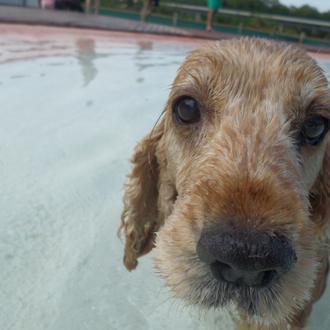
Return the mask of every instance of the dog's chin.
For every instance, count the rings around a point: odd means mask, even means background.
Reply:
[[[213,309],[224,308],[230,305],[236,305],[240,310],[244,311],[247,316],[252,319],[265,318],[268,314],[270,315],[274,313],[274,309],[279,302],[279,297],[278,293],[280,290],[280,283],[276,282],[269,286],[265,287],[257,287],[239,286],[229,283],[212,279],[207,282],[206,286],[210,285],[216,290],[210,290],[206,287],[204,299],[197,303],[208,309]]]
[[[200,278],[198,282],[190,283],[190,292],[189,296],[181,297],[185,302],[207,310],[229,309],[231,311],[234,306],[234,310],[245,313],[245,318],[251,322],[266,326],[275,326],[284,320],[291,320],[294,311],[298,307],[293,297],[289,302],[284,293],[285,285],[279,280],[275,281],[270,285],[266,287],[258,287],[238,286],[222,281],[217,280],[210,276],[205,276],[202,281]]]

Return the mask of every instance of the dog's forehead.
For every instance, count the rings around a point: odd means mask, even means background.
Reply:
[[[327,85],[327,81],[322,71],[313,59],[308,56],[303,50],[284,44],[254,39],[238,39],[211,43],[193,52],[185,61],[179,70],[173,86],[172,95],[190,94],[210,104],[228,104],[234,99],[257,104],[266,100],[280,103],[284,108],[305,109],[312,100],[323,92]]]

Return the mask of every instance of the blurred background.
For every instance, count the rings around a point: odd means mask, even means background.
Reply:
[[[129,161],[134,145],[152,128],[164,107],[176,71],[188,53],[210,40],[230,39],[244,35],[280,40],[305,48],[323,69],[328,79],[330,78],[330,1],[229,0],[218,2],[216,8],[208,6],[208,2],[200,0],[175,1],[47,0],[0,0],[0,259],[0,330],[173,330],[232,330],[233,326],[230,316],[220,311],[202,313],[197,309],[185,307],[180,301],[173,299],[162,281],[153,270],[152,253],[142,258],[137,269],[129,274],[122,265],[123,244],[116,236],[122,204],[123,185],[130,166]],[[307,330],[330,330],[330,289],[315,306]]]
[[[222,32],[228,34],[253,36],[274,38],[291,42],[298,42],[311,45],[330,47],[330,2],[321,0],[308,1],[298,0],[281,1],[277,0],[221,0],[214,16],[212,30],[216,32]],[[106,17],[117,17],[132,20],[137,20],[141,19],[150,23],[199,30],[205,30],[205,26],[209,9],[206,0],[180,0],[174,1],[160,0],[31,0],[0,0],[0,4],[30,8],[42,8],[60,10],[70,10],[79,12],[92,13]]]

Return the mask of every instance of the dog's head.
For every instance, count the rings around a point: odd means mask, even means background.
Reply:
[[[161,122],[137,145],[133,158],[133,168],[126,186],[121,228],[125,232],[126,242],[124,262],[128,270],[136,267],[138,257],[148,252],[156,244],[155,263],[160,273],[177,297],[183,298],[186,302],[211,308],[234,303],[252,319],[261,322],[274,324],[291,317],[309,300],[325,246],[330,214],[330,136],[328,132],[330,116],[330,95],[326,79],[318,65],[302,51],[286,45],[251,39],[215,42],[194,51],[185,61],[177,73]]]

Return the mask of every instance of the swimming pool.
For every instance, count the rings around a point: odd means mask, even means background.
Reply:
[[[171,299],[161,280],[154,274],[150,255],[142,258],[136,271],[128,273],[122,265],[123,244],[115,236],[121,208],[122,186],[129,168],[129,159],[134,145],[154,124],[164,105],[177,68],[187,53],[204,41],[168,37],[69,29],[0,25],[0,83],[1,117],[0,128],[0,329],[48,330],[163,329],[231,329],[231,321],[224,315],[199,315],[196,310],[183,308],[180,303]],[[310,329],[330,329],[328,310],[330,294],[329,289],[314,311]],[[330,78],[330,59],[318,54],[318,59]]]

